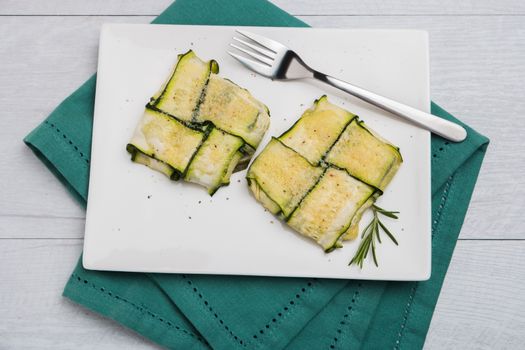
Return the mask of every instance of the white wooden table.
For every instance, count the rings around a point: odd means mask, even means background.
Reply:
[[[517,0],[431,0],[359,1],[277,0],[276,4],[315,27],[356,27],[413,28],[429,30],[431,40],[431,95],[434,100],[490,138],[491,143],[430,328],[425,345],[426,349],[522,349],[525,342],[525,155],[523,143],[525,130],[525,2]],[[167,6],[171,0],[140,1],[136,0],[69,0],[0,0],[0,208],[0,349],[107,349],[112,348],[141,349],[157,348],[153,344],[118,325],[81,308],[61,297],[61,291],[81,251],[84,220],[84,211],[45,167],[22,142],[22,138],[48,115],[56,105],[95,71],[99,29],[103,22],[147,23]]]

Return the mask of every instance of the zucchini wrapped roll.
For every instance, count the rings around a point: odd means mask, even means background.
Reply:
[[[219,68],[217,63],[213,60],[206,62],[199,59],[191,49],[180,57],[169,78],[161,88],[150,100],[129,144],[125,147],[131,155],[132,161],[142,164],[165,174],[174,180],[182,179],[203,185],[212,196],[219,187],[229,184],[231,175],[241,161],[247,164],[268,128],[270,123],[268,107],[254,98],[248,91],[217,75]]]
[[[249,168],[247,176],[249,186],[256,199],[271,212],[286,221],[288,225],[300,233],[316,241],[327,252],[342,246],[343,239],[354,239],[357,235],[359,222],[362,215],[382,193],[397,171],[402,162],[402,158],[398,148],[392,145],[367,127],[357,116],[329,102],[326,96],[322,96],[302,116],[291,128],[277,138],[273,138]]]

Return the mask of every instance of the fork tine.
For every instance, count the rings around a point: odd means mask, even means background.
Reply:
[[[249,42],[239,38],[235,37],[233,37],[233,41],[234,40],[258,52],[272,59],[274,58],[275,54],[274,52],[258,45],[255,45]]]
[[[260,35],[255,34],[250,32],[238,30],[236,30],[238,33],[248,38],[268,49],[276,53],[280,50],[286,50],[287,48],[283,45],[280,43]]]
[[[230,42],[230,46],[234,47],[236,49],[245,53],[252,58],[253,58],[269,66],[273,65],[273,59],[267,58],[269,57],[264,56],[252,51],[250,51]]]
[[[230,51],[228,51],[228,55],[229,54],[236,59],[246,66],[250,69],[254,71],[267,76],[271,76],[271,68],[265,64],[254,60],[249,59],[237,54]]]

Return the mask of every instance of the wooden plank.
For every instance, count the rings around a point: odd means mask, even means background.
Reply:
[[[0,15],[49,15],[53,16],[74,15],[116,15],[120,16],[125,15],[148,15],[155,16],[159,14],[173,2],[173,0],[156,0],[152,1],[130,0],[100,0],[84,1],[78,0],[74,1],[52,0],[44,2],[32,0],[0,0]]]
[[[0,184],[0,191],[2,198],[0,202],[0,215],[45,215],[65,217],[76,217],[83,216],[83,210],[75,200],[23,143],[22,139],[35,127],[65,98],[95,72],[96,66],[98,38],[101,24],[107,22],[147,23],[152,17],[30,17],[2,17],[0,21],[0,31],[2,38],[0,45],[0,106],[4,112],[0,122],[0,148],[7,151],[0,158],[0,178],[4,179]]]
[[[82,217],[60,217],[38,216],[27,215],[19,216],[0,216],[0,239],[10,238],[23,239],[49,239],[66,238],[79,239],[84,237],[84,231],[85,221],[83,212],[81,212]]]
[[[347,1],[333,0],[324,1],[321,3],[309,0],[297,0],[293,1],[279,0],[272,0],[273,3],[294,15],[474,15],[505,15],[525,14],[525,3],[515,0],[485,0],[481,1],[471,0],[460,1],[448,0],[435,1],[429,0],[413,0],[405,1],[401,0],[387,1],[367,1],[351,0]],[[145,2],[138,0],[94,0],[87,2],[78,0],[74,1],[49,0],[45,2],[34,0],[0,0],[0,14],[33,15],[157,15],[173,2],[170,0],[158,0]]]
[[[82,241],[60,240],[43,241],[27,240],[0,240],[0,309],[2,313],[0,320],[0,348],[22,348],[26,349],[117,348],[143,349],[152,348],[150,343],[113,322],[100,317],[69,302],[60,296],[63,287],[80,253]],[[525,248],[525,242],[491,242],[461,241],[458,245],[434,315],[425,348],[430,349],[456,348],[461,349],[486,349],[519,348],[525,341],[525,315],[521,312],[525,307],[525,260],[522,253]]]
[[[127,349],[157,349],[151,342],[112,321],[108,320],[77,306],[61,296],[63,288],[80,254],[83,241],[79,240],[53,240],[49,241],[29,240],[0,240],[0,281],[0,309],[2,313],[0,320],[0,349],[91,349],[95,348],[106,349],[121,347]]]
[[[521,152],[521,137],[525,130],[525,119],[520,117],[525,105],[521,94],[525,71],[522,59],[525,55],[525,48],[521,43],[525,36],[525,22],[522,17],[301,17],[314,26],[411,28],[424,28],[430,32],[431,41],[432,95],[435,100],[480,131],[490,136],[492,141],[462,234],[462,238],[524,238],[525,233],[521,228],[525,223],[525,218],[519,210],[525,206],[525,179],[522,175],[525,171],[525,153]],[[21,142],[22,138],[46,116],[64,98],[96,70],[96,50],[100,25],[105,22],[148,22],[152,17],[4,17],[0,22],[0,32],[6,34],[0,43],[0,108],[7,112],[0,121],[0,147],[11,150],[0,157],[0,177],[7,180],[0,182],[0,215],[26,215],[72,217],[83,217],[83,210],[57,181]],[[31,96],[22,102],[12,96]],[[493,195],[496,183],[498,195]]]
[[[271,1],[283,9],[295,15],[301,15],[324,16],[328,15],[345,16],[388,16],[397,15],[401,16],[414,15],[446,15],[507,15],[525,14],[525,3],[514,0],[505,0],[501,1],[493,0],[485,0],[481,1],[471,0],[458,1],[450,0],[442,0],[438,1],[428,0],[408,0],[380,1],[361,1],[357,0],[345,1],[335,0],[323,1],[322,3],[309,0],[297,0],[293,1],[279,0],[273,0]]]
[[[525,313],[525,283],[525,261],[523,254],[525,242],[497,242],[461,241],[456,248],[428,334],[425,349],[521,349],[525,341]]]

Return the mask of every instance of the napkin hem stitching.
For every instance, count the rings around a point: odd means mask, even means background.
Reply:
[[[345,321],[345,319],[350,317],[352,314],[356,306],[359,299],[359,292],[362,286],[362,283],[358,283],[358,285],[354,292],[352,297],[351,302],[347,307],[347,311],[346,312],[343,316],[339,323],[340,327],[336,330],[336,335],[334,335],[330,345],[329,348],[334,350],[339,340],[337,334],[342,334],[342,326],[348,324]],[[351,323],[349,322],[348,322],[349,325]]]
[[[155,320],[167,326],[171,329],[174,329],[185,334],[185,335],[190,336],[203,344],[207,344],[204,340],[195,334],[185,329],[180,326],[176,325],[160,316],[152,312],[148,309],[146,307],[140,306],[135,303],[128,300],[110,291],[106,288],[97,286],[96,284],[86,279],[75,273],[71,275],[79,283],[86,285],[89,283],[93,289],[103,295],[106,295],[115,299],[120,300],[128,304],[138,311],[143,314],[147,314]]]
[[[208,300],[204,297],[202,293],[187,275],[182,274],[181,277],[186,280],[187,286],[193,293],[192,294],[202,302],[201,305],[213,316],[235,341],[235,343],[245,347],[249,345],[251,341],[244,340],[239,336],[236,335],[213,308]],[[283,311],[277,313],[271,320],[271,322],[276,323],[278,318],[283,320],[292,313],[292,311],[297,309],[295,306],[299,305],[293,299],[300,299],[300,294],[305,295],[311,291],[313,287],[315,279],[311,279],[302,287],[300,291],[295,294],[295,298],[293,297],[286,304],[286,306],[282,307]],[[270,329],[270,322],[268,322],[257,331],[262,335],[266,334],[273,335],[273,330],[271,330],[267,333],[265,333],[264,329]],[[256,334],[252,335],[255,340],[255,345],[258,347],[262,346],[263,344]]]
[[[436,151],[432,151],[432,163],[433,163],[438,160],[442,155],[448,151],[450,143],[447,141],[443,141],[445,142],[442,142],[440,147],[438,149],[436,146],[437,150]],[[437,153],[440,152],[442,153]]]
[[[297,309],[295,306],[299,304],[294,302],[293,299],[288,302],[291,306],[294,306],[294,308],[289,307],[289,306],[285,306],[281,309],[287,313],[278,312],[271,320],[272,323],[277,323],[277,317],[284,321],[288,317],[293,313],[293,311]],[[296,299],[300,299],[300,295],[307,295],[311,293],[313,289],[314,283],[317,279],[313,278],[308,281],[306,285],[302,287],[300,293],[296,293],[295,296]],[[270,329],[270,321],[265,324],[265,329],[269,329],[269,333],[264,333],[264,328],[261,327],[259,330],[260,335],[270,334],[268,335],[274,335],[274,329]],[[264,345],[259,338],[256,342],[258,346]],[[255,334],[251,336],[255,339],[259,337]]]
[[[198,297],[200,301],[204,304],[204,308],[207,309],[214,318],[218,320],[221,325],[230,335],[237,342],[244,347],[246,347],[247,342],[241,339],[239,336],[235,335],[225,323],[223,319],[219,315],[213,308],[210,304],[203,296],[196,286],[186,275],[182,274],[181,277],[186,280],[188,288],[193,291],[192,296],[193,294],[196,298]]]
[[[415,282],[410,292],[403,316],[403,320],[400,326],[399,332],[395,342],[394,349],[400,349],[402,339],[405,335],[406,325],[412,309],[413,303],[419,284],[418,282]],[[444,187],[445,187],[440,202],[438,209],[436,213],[436,218],[433,222],[432,233],[432,238],[434,237],[437,227],[441,221],[442,214],[447,203],[448,196],[452,186],[454,180],[454,176],[450,176]]]
[[[43,124],[48,125],[48,126],[59,134],[61,134],[65,141],[71,146],[72,146],[77,155],[78,156],[88,164],[90,164],[90,162],[89,158],[84,155],[84,151],[83,153],[78,146],[74,143],[73,142],[70,137],[69,137],[58,128],[55,124],[50,122],[46,119]]]

